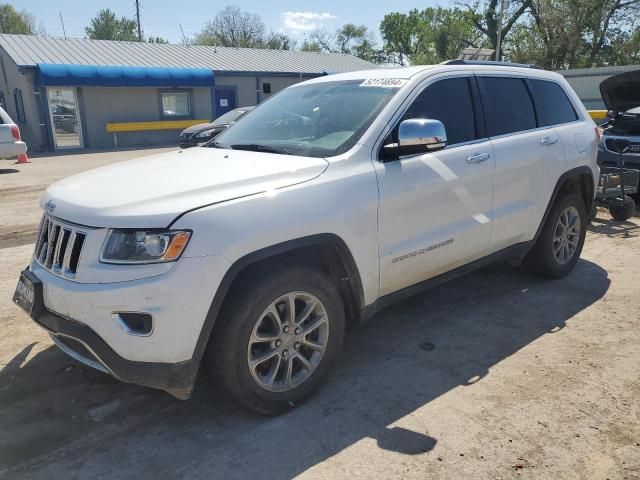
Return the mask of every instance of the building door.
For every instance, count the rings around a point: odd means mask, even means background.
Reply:
[[[236,93],[235,88],[216,87],[214,95],[215,107],[215,112],[216,118],[236,108]]]
[[[75,148],[82,148],[83,144],[80,117],[77,100],[76,89],[69,87],[49,87],[47,90],[47,95],[53,136],[56,149]]]

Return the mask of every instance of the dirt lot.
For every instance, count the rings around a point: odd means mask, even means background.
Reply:
[[[0,163],[0,452],[0,478],[240,478],[281,479],[299,476],[312,479],[375,478],[467,478],[640,479],[640,221],[616,223],[602,210],[588,234],[582,259],[569,277],[559,281],[542,280],[514,267],[499,265],[474,273],[379,313],[369,323],[348,335],[340,366],[315,399],[277,419],[250,416],[226,401],[202,378],[191,401],[181,402],[162,392],[120,383],[67,357],[10,301],[19,271],[28,263],[39,216],[37,198],[48,184],[71,173],[154,151],[40,157],[24,167]]]

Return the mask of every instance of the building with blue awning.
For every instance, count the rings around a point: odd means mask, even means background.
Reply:
[[[347,54],[143,43],[0,34],[0,103],[18,124],[31,151],[173,144],[177,143],[179,131],[187,125],[211,120],[235,108],[257,104],[286,87],[309,78],[335,73],[376,68],[373,64]]]

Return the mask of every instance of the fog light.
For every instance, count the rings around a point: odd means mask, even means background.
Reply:
[[[153,319],[152,315],[148,313],[132,312],[113,312],[112,317],[125,332],[131,335],[140,336],[148,336],[152,333],[153,327]]]

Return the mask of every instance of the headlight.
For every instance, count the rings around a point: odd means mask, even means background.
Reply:
[[[199,133],[194,137],[198,138],[208,138],[214,135],[216,131],[216,129],[210,129]]]
[[[191,235],[191,231],[175,230],[160,231],[156,230],[148,230],[114,229],[109,232],[99,260],[104,263],[137,264],[168,262],[177,260],[185,248]]]

